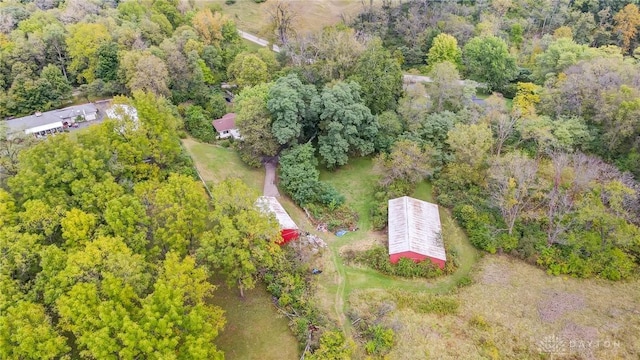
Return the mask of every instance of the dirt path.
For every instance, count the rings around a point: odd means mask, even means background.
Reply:
[[[263,192],[263,196],[280,197],[278,189],[276,185],[276,175],[277,163],[270,161],[265,163],[265,179]]]

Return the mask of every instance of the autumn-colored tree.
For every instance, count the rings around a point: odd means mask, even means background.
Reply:
[[[198,33],[203,42],[207,45],[218,44],[223,39],[222,30],[223,25],[227,21],[226,17],[219,12],[212,12],[210,9],[206,8],[197,12],[192,19],[192,23],[193,27]]]
[[[614,31],[618,32],[622,39],[622,46],[624,50],[628,52],[631,51],[631,46],[638,33],[638,26],[640,26],[640,10],[636,4],[627,4],[624,8],[619,11],[614,17],[615,24]]]
[[[517,86],[516,96],[513,99],[513,104],[511,112],[515,117],[533,117],[536,113],[536,105],[541,102],[540,94],[541,88],[533,83],[524,83],[520,82]]]

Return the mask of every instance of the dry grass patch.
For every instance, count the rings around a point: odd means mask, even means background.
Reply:
[[[353,314],[375,314],[388,302],[394,309],[384,316],[384,324],[396,330],[396,345],[389,355],[391,359],[590,359],[631,359],[640,357],[640,302],[639,281],[615,283],[597,280],[585,280],[550,276],[536,267],[502,256],[487,255],[481,260],[476,274],[477,282],[440,299],[456,300],[459,304],[457,312],[446,315],[422,310],[426,307],[420,303],[432,301],[433,294],[399,292],[393,289],[355,290],[348,299]],[[554,353],[545,352],[549,343],[555,346]],[[506,274],[507,281],[502,280],[498,274]],[[398,294],[406,295],[404,300]]]
[[[301,34],[323,30],[325,26],[337,24],[345,20],[350,21],[363,9],[361,1],[351,0],[285,0],[296,15],[294,27]],[[250,0],[238,0],[234,5],[226,5],[224,0],[205,0],[201,4],[215,4],[220,6],[223,12],[235,20],[239,29],[267,37],[271,35],[268,30],[270,22],[267,10],[272,4],[272,0],[257,4]],[[383,0],[374,0],[375,7],[381,5]]]

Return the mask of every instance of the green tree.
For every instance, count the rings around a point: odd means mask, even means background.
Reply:
[[[272,132],[279,144],[295,143],[308,140],[314,133],[316,129],[317,115],[313,110],[311,106],[311,102],[318,93],[313,85],[304,85],[294,73],[287,76],[279,78],[270,88],[267,99],[267,107],[272,117]]]
[[[166,181],[160,184],[150,183],[141,183],[136,186],[136,191],[142,202],[147,204],[147,214],[151,220],[152,230],[154,235],[153,254],[165,255],[169,250],[181,255],[186,255],[190,249],[194,249],[206,226],[207,203],[205,192],[201,184],[186,176],[172,173]]]
[[[70,349],[64,337],[57,333],[50,317],[46,314],[45,309],[42,305],[24,301],[19,301],[6,309],[3,309],[0,316],[0,357],[13,360],[24,359],[57,359],[68,353]]]
[[[213,128],[210,118],[205,114],[204,109],[197,105],[195,106],[190,106],[187,110],[184,118],[185,128],[192,136],[201,141],[206,142],[212,142],[216,137],[216,133]]]
[[[429,74],[433,82],[426,84],[426,90],[432,103],[432,111],[437,112],[441,112],[445,110],[454,111],[460,110],[470,104],[472,96],[475,94],[475,86],[467,84],[461,81],[459,74],[454,65],[446,60],[433,65]]]
[[[558,74],[565,69],[581,60],[592,58],[596,55],[595,49],[591,48],[586,45],[582,45],[576,44],[571,38],[559,38],[550,44],[544,52],[536,56],[535,61],[536,65],[534,69],[534,76],[540,83],[544,83],[545,79],[549,76]]]
[[[446,61],[455,65],[458,70],[460,70],[462,66],[462,52],[458,45],[456,38],[448,34],[442,33],[434,38],[431,46],[427,55],[427,64],[431,69],[435,64]]]
[[[270,80],[271,75],[268,71],[267,64],[257,55],[249,53],[242,53],[237,55],[228,68],[228,77],[240,87],[254,86]]]
[[[211,295],[215,287],[208,282],[206,270],[197,266],[193,258],[188,256],[181,260],[176,253],[168,253],[166,258],[162,265],[158,279],[155,283],[151,294],[143,300],[139,323],[140,327],[133,335],[142,339],[135,344],[144,358],[157,359],[176,359],[219,360],[223,359],[223,353],[216,348],[214,341],[225,323],[222,310],[216,306],[209,305]]]
[[[375,118],[364,104],[360,96],[360,88],[358,84],[353,82],[340,82],[330,86],[326,86],[320,95],[314,99],[312,106],[320,116],[318,143],[320,156],[328,168],[345,165],[348,161],[349,154],[356,152],[363,156],[370,154],[374,149],[374,141],[378,131],[378,125]]]
[[[58,67],[49,63],[42,71],[40,75],[40,79],[48,82],[51,88],[51,92],[49,95],[53,107],[58,107],[71,98],[72,88],[68,81]]]
[[[118,50],[118,44],[111,42],[105,42],[97,49],[96,54],[98,61],[96,67],[96,78],[104,80],[106,82],[111,81],[115,81],[117,78],[119,63]]]
[[[280,168],[279,177],[281,186],[291,197],[297,204],[304,205],[314,202],[316,185],[320,173],[317,169],[318,162],[315,156],[315,149],[311,143],[305,143],[305,144],[294,147],[284,152],[280,157]]]
[[[209,265],[220,270],[225,277],[229,287],[237,285],[243,298],[245,289],[252,289],[255,285],[259,271],[271,267],[274,261],[274,256],[281,250],[277,244],[281,239],[278,225],[273,216],[267,216],[254,206],[257,194],[241,181],[237,179],[223,181],[212,190],[214,209],[210,217],[214,225],[213,230],[207,232],[203,235],[198,253],[199,257]]]
[[[472,38],[464,47],[463,52],[463,60],[469,78],[482,83],[486,83],[490,90],[501,89],[518,75],[518,71],[514,57],[509,54],[507,46],[504,40],[494,36],[486,36]]]
[[[395,110],[398,104],[398,100],[402,93],[402,86],[403,82],[402,71],[399,63],[392,55],[390,51],[384,48],[382,42],[377,39],[368,44],[367,48],[360,56],[354,70],[353,78],[360,86],[364,103],[370,109],[373,114],[379,114],[388,110]]]
[[[410,140],[403,139],[396,142],[392,147],[392,151],[388,154],[383,153],[378,156],[375,161],[375,166],[376,170],[381,176],[380,182],[382,186],[388,186],[397,181],[406,182],[412,184],[416,184],[425,179],[432,174],[432,156],[433,150],[421,148],[420,145]]]
[[[238,145],[242,159],[249,164],[253,166],[261,166],[260,160],[264,156],[272,156],[276,155],[279,149],[279,144],[272,131],[272,120],[271,115],[267,107],[267,101],[270,87],[273,85],[269,83],[264,83],[253,87],[249,87],[242,90],[235,100],[236,124],[242,136],[242,140]]]
[[[325,331],[320,338],[320,346],[312,353],[306,353],[305,358],[312,360],[349,360],[354,350],[355,345],[351,339],[347,339],[343,333],[339,331]]]
[[[97,223],[96,215],[88,214],[78,209],[74,208],[67,212],[61,221],[62,231],[62,236],[66,248],[74,248],[85,244],[91,239]]]
[[[476,169],[483,166],[493,145],[493,139],[491,130],[489,126],[485,124],[475,124],[467,125],[459,123],[455,125],[453,129],[448,132],[448,136],[446,141],[452,150],[457,161],[468,165]]]
[[[80,83],[90,83],[94,81],[96,77],[95,73],[98,65],[99,59],[97,55],[99,49],[102,44],[111,41],[111,36],[106,26],[98,23],[78,23],[69,27],[69,35],[66,40],[67,49],[68,53],[71,58],[71,62],[68,69],[77,74],[77,81]]]

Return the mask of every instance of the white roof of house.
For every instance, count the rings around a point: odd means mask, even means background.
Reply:
[[[437,205],[409,197],[405,196],[398,198],[389,200],[388,207],[388,222],[389,254],[393,254],[410,251],[427,256],[431,258],[446,260],[445,249],[441,234],[441,224]]]
[[[262,212],[270,212],[274,214],[276,218],[280,225],[281,229],[299,229],[295,223],[291,218],[286,211],[275,197],[265,196],[260,196],[256,202],[256,204]]]

